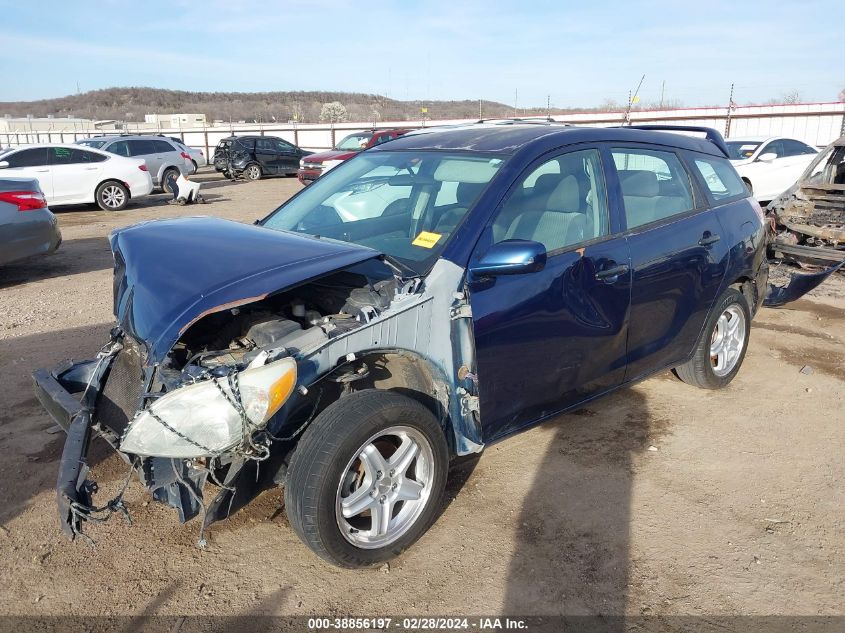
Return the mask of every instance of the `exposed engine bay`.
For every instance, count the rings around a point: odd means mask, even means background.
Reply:
[[[249,365],[262,353],[267,354],[267,362],[287,356],[300,357],[332,339],[371,321],[389,307],[399,289],[397,280],[380,262],[367,262],[251,304],[208,315],[192,326],[174,347],[157,374],[164,389],[175,388],[187,378],[197,379],[207,374],[222,375],[231,367]]]

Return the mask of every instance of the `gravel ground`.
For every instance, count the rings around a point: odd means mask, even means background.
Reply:
[[[338,614],[472,614],[845,615],[845,362],[845,280],[842,276],[784,310],[763,309],[757,317],[744,367],[729,389],[710,393],[685,386],[667,372],[491,447],[473,464],[453,474],[442,516],[426,536],[399,559],[380,569],[347,572],[326,565],[297,540],[280,509],[280,491],[268,491],[232,519],[212,526],[206,551],[196,548],[197,525],[179,525],[174,512],[151,501],[135,480],[126,497],[135,524],[130,527],[120,518],[88,528],[97,546],[65,540],[57,527],[54,487],[63,440],[32,395],[29,372],[67,358],[89,358],[105,340],[111,324],[111,260],[106,237],[111,229],[143,220],[202,213],[247,222],[261,216],[301,187],[294,179],[230,183],[205,173],[207,205],[181,208],[164,205],[164,196],[156,196],[116,214],[83,207],[58,212],[64,242],[56,256],[0,268],[0,520],[0,614]],[[125,472],[123,462],[99,440],[92,449],[93,474],[101,486],[100,501],[114,494]]]

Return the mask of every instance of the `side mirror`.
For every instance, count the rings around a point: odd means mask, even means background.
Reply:
[[[773,152],[768,152],[759,156],[757,160],[764,162],[771,162],[778,158],[777,154]]]
[[[543,244],[528,240],[512,239],[494,244],[471,268],[472,274],[477,277],[517,274],[536,272],[544,268],[547,257],[546,250]]]
[[[4,169],[9,167],[9,165],[8,161],[7,161],[3,160],[5,161],[0,161],[0,169]]]

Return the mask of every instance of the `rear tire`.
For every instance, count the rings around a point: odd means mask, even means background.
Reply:
[[[244,169],[243,174],[246,179],[250,181],[256,181],[261,179],[262,175],[261,167],[258,164],[254,163],[249,165]]]
[[[165,193],[172,194],[175,192],[172,189],[169,184],[171,174],[177,180],[182,173],[177,169],[172,167],[165,170],[162,175],[162,189]]]
[[[397,556],[425,533],[439,512],[447,476],[448,452],[443,430],[432,413],[417,401],[395,392],[370,389],[343,396],[324,410],[304,433],[291,459],[284,495],[286,512],[291,525],[300,537],[318,556],[339,567],[356,568],[377,564]]]
[[[708,318],[703,332],[691,360],[675,368],[675,373],[683,382],[704,389],[718,389],[727,386],[739,371],[745,356],[749,340],[751,316],[747,300],[743,294],[734,288],[728,288],[716,303]]]
[[[95,193],[95,200],[97,204],[102,210],[109,211],[119,211],[125,208],[129,201],[130,197],[129,191],[122,183],[115,181],[108,181],[99,185]]]

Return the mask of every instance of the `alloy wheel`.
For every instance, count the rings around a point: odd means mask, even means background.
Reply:
[[[109,185],[102,190],[101,195],[101,199],[104,205],[110,208],[115,209],[120,208],[125,202],[125,195],[122,189],[115,185]]]
[[[714,374],[719,377],[723,377],[733,370],[741,356],[747,331],[746,319],[744,313],[740,307],[734,304],[727,307],[719,317],[713,330],[710,348],[710,357]]]
[[[336,492],[336,515],[338,527],[346,540],[358,547],[365,549],[381,548],[396,541],[412,527],[424,509],[431,493],[434,474],[434,456],[432,446],[422,433],[409,426],[396,426],[381,431],[367,440],[357,451],[344,470]]]

